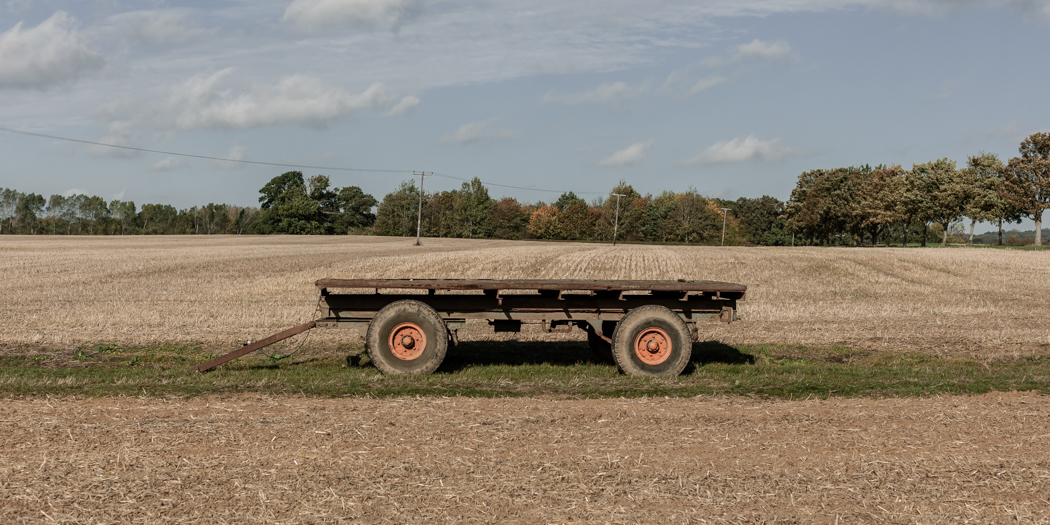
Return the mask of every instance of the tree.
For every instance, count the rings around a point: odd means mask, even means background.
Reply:
[[[331,227],[324,211],[334,209],[335,193],[328,189],[329,183],[327,176],[317,176],[310,179],[310,187],[305,182],[301,172],[292,171],[273,178],[261,190],[259,199],[263,212],[259,220],[253,223],[253,230],[260,233],[309,234],[320,234],[331,233]]]
[[[336,195],[335,201],[338,214],[333,222],[336,233],[347,233],[372,227],[376,220],[376,215],[371,211],[379,203],[372,195],[365,193],[357,186],[347,186],[339,189]]]
[[[419,197],[419,192],[412,181],[401,182],[397,190],[386,195],[378,206],[374,228],[377,235],[404,236],[414,236],[416,232],[417,212],[417,205]]]
[[[944,229],[941,245],[946,246],[948,231],[951,223],[959,221],[968,207],[972,196],[971,186],[960,171],[956,169],[956,162],[945,158],[914,165],[911,171],[920,189],[926,196],[926,203],[919,212],[918,217],[926,223],[939,223]]]
[[[673,240],[688,243],[697,243],[712,242],[720,238],[721,232],[722,216],[721,207],[699,194],[691,188],[685,192],[674,194],[668,226],[673,235]]]
[[[123,235],[130,224],[131,226],[137,217],[136,204],[132,201],[112,200],[109,206],[112,217],[116,220],[120,227],[121,236]]]
[[[504,198],[495,203],[490,218],[489,228],[493,238],[504,239],[523,239],[531,216],[514,198]]]
[[[995,154],[982,152],[977,155],[969,157],[966,170],[972,186],[973,196],[964,214],[971,219],[968,244],[972,244],[973,240],[975,224],[980,221],[986,221],[996,223],[998,227],[998,244],[1002,245],[1002,222],[1019,222],[1020,218],[1019,213],[1010,207],[1005,197],[1005,181],[1004,177],[1005,167]]]
[[[453,203],[453,216],[456,226],[454,235],[466,238],[484,238],[489,236],[489,220],[494,204],[487,190],[476,176],[471,181],[463,183],[460,189],[455,195]]]
[[[620,240],[637,240],[640,234],[639,227],[647,202],[632,186],[621,180],[617,186],[613,188],[608,197],[598,205],[601,211],[602,218],[596,228],[596,238],[604,240],[612,240],[617,220],[617,203],[619,212],[617,234]],[[615,194],[624,195],[618,199]]]
[[[1030,135],[1022,142],[1019,148],[1020,157],[1011,158],[1007,165],[1004,173],[1005,185],[1005,196],[1008,203],[1022,215],[1032,219],[1035,223],[1035,245],[1041,245],[1042,214],[1044,210],[1050,207],[1050,133],[1041,132]]]
[[[589,240],[593,238],[596,223],[600,218],[600,211],[591,209],[581,198],[572,202],[562,211],[557,214],[557,227],[560,237],[569,240]]]
[[[569,191],[562,194],[553,204],[559,212],[563,212],[573,204],[578,203],[582,203],[586,206],[586,202],[583,199],[579,197],[573,192]]]
[[[558,223],[558,217],[559,213],[556,206],[552,205],[541,205],[531,214],[527,229],[528,233],[534,237],[539,239],[548,240],[557,239],[560,235],[560,229]]]
[[[3,188],[0,192],[0,234],[3,234],[3,227],[4,223],[10,224],[11,219],[14,217],[21,195],[20,193],[14,190]]]
[[[784,203],[773,197],[767,195],[757,198],[750,198],[740,197],[729,206],[734,214],[740,221],[744,235],[748,242],[759,245],[774,246],[782,246],[790,243],[790,236],[785,233]]]
[[[33,193],[21,194],[16,206],[15,215],[13,220],[15,225],[23,232],[27,232],[31,234],[37,234],[38,219],[45,209],[46,201],[43,196]]]
[[[153,204],[144,204],[139,213],[139,220],[141,221],[143,234],[171,234],[176,233],[176,226],[179,213],[175,208],[169,205]]]

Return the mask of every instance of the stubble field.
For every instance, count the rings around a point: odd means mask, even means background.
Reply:
[[[975,362],[978,369],[1050,355],[1048,252],[977,249],[867,249],[666,247],[434,240],[415,248],[409,239],[249,237],[4,238],[0,244],[0,357],[19,364],[0,371],[0,386],[9,392],[21,375],[43,374],[32,395],[7,393],[0,412],[0,521],[25,523],[208,522],[314,523],[332,522],[711,523],[1050,522],[1050,400],[1043,394],[995,392],[977,396],[780,398],[725,396],[575,399],[571,375],[586,369],[565,366],[552,395],[496,399],[430,396],[368,399],[366,389],[384,384],[378,376],[365,381],[352,397],[322,399],[299,395],[160,396],[83,398],[76,382],[46,377],[49,369],[102,366],[103,362],[74,358],[83,349],[190,344],[218,352],[311,318],[316,299],[315,280],[323,277],[701,279],[735,281],[751,287],[738,324],[710,326],[703,338],[728,348],[770,344],[856,349],[876,356],[906,354]],[[355,331],[314,331],[303,348],[304,363],[252,368],[259,392],[309,363],[309,358],[361,345]],[[580,334],[550,335],[533,330],[522,336],[552,355],[579,347]],[[624,384],[628,388],[660,388],[709,380],[694,377]],[[462,335],[467,342],[499,339],[481,323]],[[1045,392],[1049,377],[1022,370],[1021,383]],[[729,375],[747,382],[744,365],[723,366]],[[440,374],[455,380],[471,370],[457,369]],[[492,383],[512,391],[515,378]],[[788,364],[795,373],[818,365]]]
[[[933,353],[965,353],[986,357],[1033,352],[1050,345],[1047,317],[1050,292],[1050,252],[980,249],[853,249],[653,246],[426,239],[422,247],[414,247],[411,239],[372,237],[170,237],[5,237],[0,245],[0,295],[0,346],[57,349],[89,344],[131,345],[196,342],[221,350],[311,319],[318,295],[313,283],[323,277],[386,278],[699,279],[747,283],[750,291],[740,313],[744,321],[731,326],[711,325],[705,337],[729,344],[786,343],[847,346],[875,350],[917,350]],[[355,331],[316,331],[310,338],[319,344],[362,340]],[[479,329],[466,337],[492,338],[488,331]]]

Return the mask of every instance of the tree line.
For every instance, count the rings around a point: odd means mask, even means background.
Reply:
[[[732,200],[705,197],[695,190],[642,195],[622,180],[607,195],[588,202],[569,191],[553,202],[522,203],[512,198],[493,199],[478,178],[463,183],[459,189],[421,194],[413,181],[406,181],[380,201],[355,186],[332,188],[329,177],[318,175],[307,179],[297,170],[274,177],[260,189],[259,208],[214,203],[182,210],[163,204],[146,204],[139,208],[133,202],[81,195],[43,197],[0,188],[0,234],[361,234],[415,236],[421,206],[423,235],[429,237],[611,241],[614,237],[629,242],[706,244],[803,245],[864,245],[922,243],[937,235],[944,244],[952,236],[961,239],[963,218],[969,219],[971,242],[975,223],[984,220],[999,225],[998,242],[1002,245],[1002,225],[1026,217],[1036,221],[1036,244],[1041,242],[1041,212],[1050,206],[1050,133],[1035,133],[1021,142],[1020,155],[1003,164],[994,154],[982,153],[969,157],[965,168],[946,158],[915,165],[908,171],[897,165],[862,166],[810,171],[801,174],[787,203],[770,196]]]
[[[904,243],[915,241],[924,246],[934,230],[944,246],[954,228],[956,235],[963,235],[962,224],[969,221],[968,241],[972,243],[974,227],[977,222],[987,221],[998,226],[998,244],[1002,244],[1002,225],[1028,218],[1035,222],[1035,244],[1041,244],[1042,214],[1050,205],[1050,133],[1034,133],[1021,143],[1018,156],[1004,163],[993,153],[979,153],[969,157],[964,167],[957,166],[956,162],[945,158],[914,165],[908,171],[898,165],[873,167],[867,165],[825,170],[813,170],[801,174],[786,206],[784,216],[786,229],[802,237],[805,244],[850,245]]]

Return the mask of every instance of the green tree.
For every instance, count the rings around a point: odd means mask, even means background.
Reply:
[[[926,223],[937,223],[943,227],[942,246],[946,245],[948,232],[951,223],[959,221],[968,207],[971,194],[964,178],[956,168],[956,162],[943,157],[942,159],[914,165],[911,171],[919,188],[926,196],[926,205],[919,211],[918,218]],[[922,243],[925,245],[925,235]]]
[[[1002,245],[1002,222],[1019,222],[1020,218],[1018,211],[1011,208],[1005,196],[1005,182],[1004,175],[1005,167],[998,157],[992,153],[981,152],[977,155],[969,157],[966,170],[972,187],[973,196],[964,214],[971,219],[968,244],[973,244],[974,229],[977,222],[984,221],[997,224],[998,228],[998,244]]]
[[[648,201],[639,194],[632,186],[622,180],[612,190],[607,198],[597,204],[601,212],[601,219],[597,225],[595,233],[596,239],[605,240],[612,240],[617,220],[617,210],[618,212],[618,221],[617,236],[619,240],[638,240],[640,236],[640,223]],[[616,194],[624,195],[617,200]]]
[[[37,234],[38,220],[45,208],[46,201],[43,196],[33,193],[21,194],[16,207],[14,219],[14,226],[18,228],[22,233]]]
[[[372,227],[376,220],[376,216],[371,210],[378,205],[378,201],[371,195],[364,192],[357,186],[342,187],[337,191],[335,199],[337,214],[333,222],[336,233],[350,233]]]
[[[300,171],[291,171],[275,177],[260,189],[261,217],[253,223],[253,230],[258,233],[311,234],[320,234],[331,233],[331,227],[324,211],[334,208],[335,194],[328,189],[328,177],[318,176],[311,179],[308,188]],[[196,224],[195,231],[199,231],[200,225]]]
[[[137,212],[135,203],[131,201],[112,200],[109,205],[109,208],[112,216],[116,221],[120,228],[121,235],[124,235],[129,226],[134,226],[135,219],[137,219]]]
[[[402,236],[412,236],[416,234],[417,212],[417,205],[419,197],[419,192],[412,181],[401,182],[397,190],[386,195],[378,206],[374,228],[377,235]]]
[[[1020,157],[1010,158],[1004,173],[1005,183],[1005,196],[1010,205],[1022,214],[1035,222],[1035,245],[1041,245],[1042,216],[1045,209],[1050,208],[1050,133],[1041,132],[1030,135],[1022,142],[1019,148]]]
[[[746,240],[753,244],[769,246],[782,246],[790,243],[790,235],[785,232],[786,225],[783,217],[785,210],[784,203],[773,197],[767,195],[757,198],[749,198],[741,197],[731,204],[732,212],[739,220]]]
[[[489,225],[489,219],[494,206],[494,202],[487,190],[476,176],[471,181],[463,183],[460,189],[455,195],[453,203],[453,218],[456,225],[454,235],[467,238],[484,238],[490,236]]]
[[[172,234],[176,232],[176,227],[178,215],[178,211],[173,207],[169,205],[153,204],[144,204],[139,213],[139,220],[142,225],[142,231],[146,234]]]
[[[21,195],[20,193],[14,190],[5,188],[0,191],[0,234],[2,234],[4,225],[8,224],[8,232],[12,234],[10,224],[12,219],[14,218]]]

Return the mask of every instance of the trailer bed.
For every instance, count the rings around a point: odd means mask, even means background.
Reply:
[[[442,363],[449,342],[458,345],[458,330],[464,328],[468,320],[487,320],[496,332],[520,332],[524,324],[538,323],[548,332],[567,332],[577,327],[587,333],[589,343],[599,361],[614,363],[625,373],[637,375],[678,375],[688,362],[692,342],[698,340],[700,321],[735,322],[738,302],[746,298],[747,285],[703,280],[680,280],[400,279],[322,279],[317,281],[321,317],[196,366],[201,372],[275,342],[316,327],[360,329],[365,333],[366,348],[380,372],[391,374],[431,373]]]

